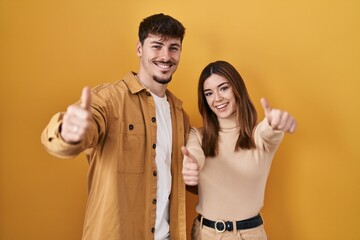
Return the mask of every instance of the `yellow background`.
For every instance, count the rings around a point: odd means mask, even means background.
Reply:
[[[296,134],[286,136],[274,160],[268,183],[263,214],[269,238],[279,240],[340,239],[360,239],[360,182],[359,125],[360,113],[360,2],[356,0],[297,0],[293,1],[193,0],[171,1],[147,0],[0,0],[0,226],[0,240],[80,240],[86,200],[87,178],[87,164],[83,154],[73,160],[61,160],[46,154],[40,143],[40,133],[55,112],[65,110],[67,105],[79,99],[83,85],[94,86],[103,82],[113,82],[129,71],[138,69],[138,60],[135,53],[138,23],[146,16],[162,11],[182,21],[187,29],[180,66],[169,88],[183,100],[193,125],[200,126],[202,122],[197,110],[197,79],[203,67],[211,61],[222,59],[231,62],[242,75],[262,119],[263,115],[259,101],[262,96],[267,97],[272,106],[290,111],[297,119],[299,124]],[[197,198],[189,193],[188,226],[190,227]]]

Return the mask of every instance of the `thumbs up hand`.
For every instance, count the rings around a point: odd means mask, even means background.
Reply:
[[[190,153],[186,147],[182,147],[181,149],[183,153],[184,157],[183,162],[183,167],[182,171],[183,177],[185,184],[192,186],[197,185],[199,181],[199,165],[195,157],[191,154]]]
[[[261,98],[261,103],[265,113],[265,115],[271,127],[275,130],[280,130],[284,132],[288,132],[291,133],[295,132],[296,127],[297,123],[295,119],[288,112],[277,109],[272,109],[269,103],[265,98]]]
[[[73,143],[83,140],[85,133],[88,128],[90,124],[90,120],[91,114],[90,110],[91,102],[91,92],[89,87],[84,87],[82,91],[81,100],[80,106],[75,104],[69,106],[66,112],[63,117],[63,122],[61,128],[61,136],[66,142]]]

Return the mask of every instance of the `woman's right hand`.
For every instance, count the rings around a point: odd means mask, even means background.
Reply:
[[[181,149],[184,156],[183,163],[183,167],[182,172],[184,181],[186,185],[193,186],[197,185],[199,181],[199,170],[200,168],[198,162],[195,157],[191,154],[190,153],[187,148],[183,146]]]

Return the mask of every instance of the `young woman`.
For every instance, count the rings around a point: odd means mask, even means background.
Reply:
[[[265,113],[265,118],[257,124],[257,113],[253,104],[250,99],[244,82],[237,70],[230,63],[223,61],[216,61],[206,66],[200,76],[198,87],[198,106],[203,119],[203,128],[192,129],[186,147],[181,148],[184,154],[183,175],[184,180],[187,185],[198,185],[199,201],[196,209],[199,214],[193,223],[192,239],[260,239],[267,239],[260,213],[263,203],[266,184],[272,160],[285,132],[294,132],[296,127],[296,120],[288,113],[278,109],[271,109],[266,99],[261,99],[261,103]]]

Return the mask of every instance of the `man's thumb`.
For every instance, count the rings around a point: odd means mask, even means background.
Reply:
[[[82,91],[81,100],[81,107],[87,110],[90,110],[91,102],[91,92],[89,87],[84,87]]]

